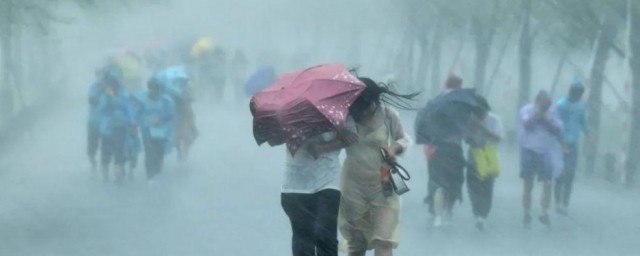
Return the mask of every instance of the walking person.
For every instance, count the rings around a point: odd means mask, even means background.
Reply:
[[[339,156],[341,149],[357,141],[357,135],[348,131],[343,131],[339,133],[333,132],[326,133],[312,137],[306,140],[301,149],[294,155],[287,151],[287,160],[284,185],[282,187],[281,204],[290,221],[293,235],[292,240],[292,251],[294,256],[338,256],[337,221],[341,194],[339,188],[340,163]]]
[[[129,102],[124,95],[124,91],[120,82],[115,75],[110,72],[105,75],[104,83],[105,89],[105,93],[101,95],[99,103],[100,123],[101,159],[101,164],[103,179],[104,182],[108,182],[110,174],[110,166],[113,161],[115,179],[115,183],[122,183],[125,175],[125,142],[127,134],[131,128],[133,123],[132,116],[132,110]]]
[[[468,191],[473,213],[476,219],[476,228],[482,232],[484,229],[484,222],[487,217],[491,209],[495,179],[499,173],[499,165],[495,145],[499,143],[503,136],[503,126],[499,117],[494,113],[490,112],[490,106],[484,97],[477,97],[484,109],[476,115],[472,124],[473,133],[465,140],[469,144],[468,163],[466,177]]]
[[[524,228],[530,228],[532,218],[531,215],[532,193],[536,177],[543,185],[541,204],[542,210],[539,218],[540,222],[549,228],[551,227],[548,211],[551,203],[552,183],[553,179],[559,175],[562,169],[562,146],[560,142],[562,138],[563,128],[563,124],[552,105],[551,99],[549,95],[546,91],[542,91],[537,94],[534,103],[526,105],[520,110],[519,117],[521,156],[520,154],[521,174],[524,184],[523,198],[524,216]]]
[[[462,144],[464,138],[462,134],[450,134],[449,136],[436,138],[429,144],[425,146],[425,153],[427,154],[429,179],[428,184],[428,195],[425,201],[429,204],[429,210],[433,217],[433,227],[439,227],[445,225],[453,214],[453,208],[456,202],[461,200],[462,196],[462,186],[464,182],[464,170],[467,164],[464,155]],[[454,91],[461,90],[463,82],[462,78],[454,74],[450,74],[445,84],[445,88],[444,92],[433,100],[434,101]]]
[[[576,79],[571,85],[567,96],[559,100],[556,104],[557,111],[564,125],[563,143],[564,145],[564,170],[561,176],[556,179],[555,184],[555,193],[556,211],[560,214],[567,215],[567,208],[569,204],[575,174],[578,160],[578,151],[581,132],[588,135],[588,129],[586,119],[586,107],[582,100],[585,88],[582,82]]]
[[[140,102],[141,129],[144,147],[145,157],[145,167],[147,180],[151,185],[154,181],[154,179],[162,170],[167,144],[173,135],[171,126],[175,118],[175,108],[172,99],[167,95],[162,93],[162,86],[160,80],[153,78],[148,81],[148,88],[147,92],[143,93]]]
[[[402,127],[398,113],[387,104],[412,99],[418,94],[404,95],[399,95],[368,78],[359,78],[367,87],[349,109],[350,116],[347,120],[347,127],[358,135],[358,142],[346,148],[346,155],[341,180],[342,199],[340,209],[339,227],[342,235],[347,240],[349,256],[364,256],[367,250],[375,249],[375,255],[382,256],[391,256],[394,248],[398,246],[400,203],[400,197],[394,193],[384,193],[380,171],[383,161],[380,151],[381,147],[387,150],[391,159],[405,151],[409,143],[409,139]]]
[[[95,172],[97,165],[96,155],[100,146],[100,112],[99,107],[100,99],[104,91],[103,81],[101,81],[103,78],[103,72],[99,69],[96,73],[96,80],[91,86],[89,90],[88,100],[89,106],[89,115],[87,127],[87,154],[89,158],[91,164],[91,168],[92,172]]]

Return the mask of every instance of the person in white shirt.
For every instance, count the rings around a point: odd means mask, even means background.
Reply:
[[[354,133],[345,130],[340,132],[331,132],[322,134],[309,138],[294,155],[287,151],[286,168],[281,196],[281,204],[291,223],[293,235],[292,240],[292,251],[294,256],[338,256],[337,221],[341,195],[339,188],[339,181],[341,166],[339,159],[340,150],[358,140]]]

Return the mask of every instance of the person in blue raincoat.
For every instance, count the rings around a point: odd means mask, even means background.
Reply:
[[[148,90],[142,94],[139,100],[140,104],[140,121],[145,153],[145,166],[147,178],[149,182],[153,182],[153,179],[162,171],[166,146],[171,140],[173,131],[172,126],[176,116],[174,103],[170,97],[163,93],[162,82],[156,77],[152,77],[148,83]]]
[[[186,73],[184,66],[177,66],[165,70],[160,76],[162,85],[164,85],[163,90],[174,102],[176,114],[175,123],[173,132],[174,136],[172,140],[177,150],[178,160],[182,162],[186,161],[191,146],[197,138],[199,134],[195,122],[195,115],[191,106],[194,100],[193,94],[189,83],[189,79]]]
[[[101,146],[101,165],[103,177],[103,181],[109,182],[110,166],[113,161],[114,168],[115,180],[119,184],[124,180],[126,159],[125,152],[125,143],[127,134],[133,126],[133,117],[131,105],[126,97],[121,83],[114,74],[106,73],[104,80],[104,92],[100,97],[98,105]]]
[[[583,83],[575,78],[571,85],[567,96],[560,99],[556,104],[557,111],[564,125],[563,146],[564,144],[564,170],[560,176],[555,180],[555,191],[556,211],[561,214],[566,215],[572,189],[573,181],[577,165],[579,142],[582,133],[588,134],[589,130],[587,124],[587,114],[586,107],[583,101],[581,100],[585,90]]]
[[[96,80],[91,86],[89,90],[88,98],[89,108],[89,113],[87,129],[87,154],[91,163],[92,167],[92,171],[95,171],[97,167],[96,155],[98,151],[100,144],[100,119],[99,104],[100,98],[104,91],[103,82],[101,81],[103,78],[103,74],[101,70],[96,70]]]

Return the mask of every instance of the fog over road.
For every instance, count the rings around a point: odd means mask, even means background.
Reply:
[[[102,183],[98,175],[92,175],[84,153],[86,108],[80,103],[72,102],[53,110],[35,125],[31,134],[5,153],[0,160],[0,255],[237,255],[290,255],[290,225],[280,206],[280,187],[284,168],[285,148],[256,147],[251,134],[251,117],[246,105],[225,106],[225,110],[210,105],[196,104],[196,110],[201,136],[195,144],[189,165],[180,166],[173,155],[168,156],[165,171],[154,186],[150,186],[144,181],[142,168],[138,168],[135,179],[122,187]],[[439,229],[430,228],[426,205],[422,203],[426,188],[426,166],[420,146],[413,146],[401,161],[412,174],[411,192],[403,196],[401,242],[395,255],[632,255],[640,250],[640,206],[637,202],[637,193],[622,190],[580,175],[575,186],[575,196],[568,217],[552,214],[553,231],[548,231],[538,222],[528,231],[522,229],[521,184],[518,174],[516,154],[502,150],[503,174],[497,181],[493,208],[484,233],[475,230],[466,190],[463,204],[456,208],[453,225]],[[408,130],[413,126],[412,113],[403,113]],[[541,190],[535,189],[536,203]]]

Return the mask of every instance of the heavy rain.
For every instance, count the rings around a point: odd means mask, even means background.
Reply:
[[[640,0],[363,0],[0,0],[0,255],[145,255],[292,255],[296,256],[483,255],[640,255],[640,209],[637,176],[640,141],[640,29]]]

